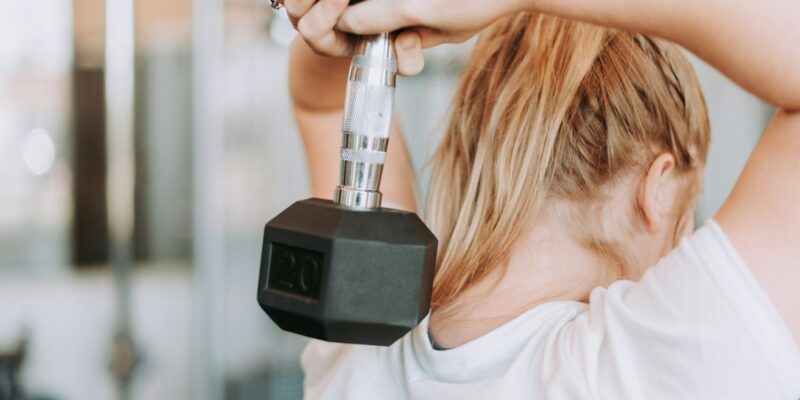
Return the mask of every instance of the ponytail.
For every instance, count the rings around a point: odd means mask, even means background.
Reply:
[[[465,70],[452,107],[450,121],[441,144],[434,155],[428,208],[431,225],[440,242],[432,305],[433,309],[452,304],[461,293],[495,268],[505,266],[513,244],[551,196],[590,197],[615,173],[636,163],[635,157],[619,157],[624,153],[636,153],[638,148],[663,147],[667,151],[685,151],[675,159],[704,159],[708,138],[704,104],[691,69],[678,52],[678,68],[684,75],[675,88],[661,76],[668,72],[666,66],[652,68],[661,72],[655,77],[643,66],[654,63],[635,39],[641,37],[591,25],[530,13],[522,13],[498,22],[481,35]],[[615,86],[641,86],[641,92],[667,93],[659,98],[645,99],[646,95],[616,90]],[[625,100],[630,95],[643,97],[638,103]],[[659,138],[656,131],[660,129],[670,137]],[[676,60],[667,60],[669,69],[673,69]],[[664,51],[653,42],[648,42],[660,53]],[[700,117],[686,108],[697,107]],[[626,65],[608,65],[611,59]],[[677,89],[687,93],[671,94]],[[639,115],[634,122],[629,115]]]

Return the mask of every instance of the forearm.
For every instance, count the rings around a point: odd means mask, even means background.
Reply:
[[[744,88],[777,107],[788,109],[800,109],[800,9],[800,2],[793,0],[766,0],[762,1],[742,0],[673,0],[669,1],[655,0],[521,0],[537,11],[661,37],[675,42],[691,51],[719,70]]]
[[[314,53],[303,40],[299,39],[293,42],[290,51],[289,84],[294,108],[310,112],[331,112],[341,110],[344,104],[347,74],[350,60],[346,58],[336,58],[321,56]]]

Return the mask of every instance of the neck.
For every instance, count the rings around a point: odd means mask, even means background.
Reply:
[[[545,207],[538,218],[523,233],[512,248],[506,267],[493,268],[489,275],[465,291],[456,302],[434,312],[431,317],[431,332],[439,344],[448,347],[458,346],[484,334],[539,304],[552,301],[567,300],[587,302],[591,289],[600,286],[606,286],[618,278],[618,265],[584,246],[577,237],[563,227],[575,225],[567,206],[562,203],[554,203]]]

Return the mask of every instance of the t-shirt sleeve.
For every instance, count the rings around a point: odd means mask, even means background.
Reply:
[[[619,281],[606,288],[595,289],[591,294],[589,308],[561,331],[560,339],[573,367],[581,370],[589,390],[597,399],[800,399],[800,349],[772,305],[718,225],[710,220],[705,226],[681,242],[679,246],[648,271],[639,282]]]

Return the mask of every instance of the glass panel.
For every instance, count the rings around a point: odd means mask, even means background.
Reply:
[[[42,273],[59,271],[66,266],[69,254],[68,242],[71,207],[71,172],[68,135],[69,129],[71,65],[72,61],[71,4],[68,0],[29,1],[10,0],[0,3],[0,26],[4,27],[0,39],[0,189],[0,269]]]

